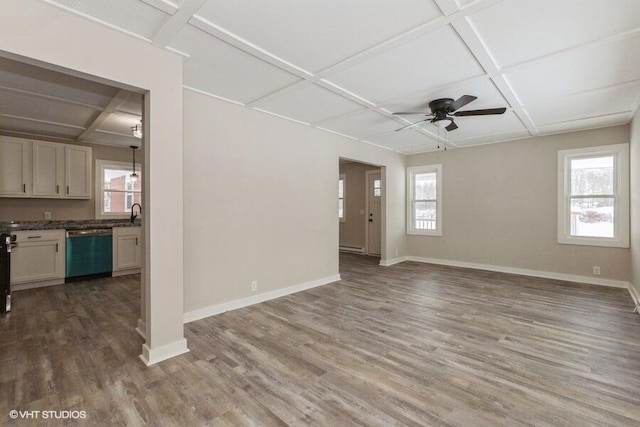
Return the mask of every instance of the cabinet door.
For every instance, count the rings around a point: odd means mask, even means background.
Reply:
[[[50,236],[40,235],[36,232],[31,232],[28,238],[23,239],[19,239],[16,247],[12,249],[11,256],[11,284],[15,284],[45,280],[64,278],[65,274],[64,253],[64,239],[52,239]]]
[[[0,137],[0,196],[13,197],[26,197],[30,196],[30,167],[31,163],[30,154],[30,142],[9,137]]]
[[[90,147],[74,146],[68,144],[65,148],[66,158],[65,164],[66,168],[66,176],[65,197],[70,198],[91,198],[91,191],[92,151]]]
[[[43,142],[33,142],[33,186],[32,193],[33,197],[39,197],[54,198],[63,197],[62,186],[64,174],[64,146],[59,144]]]
[[[121,227],[113,229],[115,241],[113,247],[113,267],[114,271],[137,269],[141,268],[141,248],[142,244],[140,227]]]

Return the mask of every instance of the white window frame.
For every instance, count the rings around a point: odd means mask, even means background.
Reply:
[[[407,217],[407,235],[442,236],[443,225],[442,208],[442,164],[436,164],[434,165],[416,166],[407,168],[407,203],[406,207]],[[432,173],[436,172],[436,228],[433,230],[414,229],[414,211],[413,207],[415,200],[414,198],[415,194],[415,175],[423,173]]]
[[[558,190],[557,194],[558,202],[557,219],[558,223],[557,238],[558,243],[565,244],[629,248],[629,199],[630,195],[629,184],[629,144],[619,144],[558,151]],[[614,156],[614,237],[588,237],[571,235],[571,201],[570,197],[571,185],[571,160],[583,158],[609,156]]]
[[[131,170],[133,163],[126,162],[96,159],[95,164],[95,213],[95,219],[123,219],[130,218],[130,214],[126,213],[103,213],[104,189],[103,175],[105,168]],[[136,172],[140,177],[141,173],[141,169],[140,164],[136,164]],[[133,190],[129,191],[121,191],[127,193],[129,192],[134,193],[138,191]],[[137,215],[140,217],[141,213]]]
[[[346,222],[346,174],[339,174],[339,180],[337,181],[342,181],[343,188],[343,192],[342,196],[343,206],[342,217],[338,216],[339,220],[339,222]],[[339,194],[338,196],[338,200],[340,200]]]

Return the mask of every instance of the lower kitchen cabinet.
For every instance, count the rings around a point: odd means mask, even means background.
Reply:
[[[140,272],[142,263],[142,244],[141,227],[136,226],[132,227],[113,227],[113,276],[138,273]]]
[[[31,231],[17,231],[11,234],[15,236],[15,245],[11,253],[11,285],[17,289],[64,283],[65,273],[65,230],[33,230]]]

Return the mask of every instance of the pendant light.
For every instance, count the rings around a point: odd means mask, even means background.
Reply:
[[[132,149],[133,159],[132,173],[130,175],[131,180],[135,183],[138,179],[139,176],[138,175],[136,172],[135,152],[135,151],[138,147],[133,145],[129,147]]]

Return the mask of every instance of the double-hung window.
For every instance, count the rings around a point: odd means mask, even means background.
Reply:
[[[345,222],[345,189],[346,179],[345,174],[340,174],[338,182],[338,217],[341,222]]]
[[[558,243],[599,246],[629,247],[629,144],[610,145],[558,151]]]
[[[407,187],[408,191],[407,200],[407,234],[412,234],[442,236],[442,181],[441,177],[442,165],[435,165],[411,167],[407,168]]]
[[[128,218],[131,208],[134,203],[141,203],[142,199],[141,188],[141,171],[138,164],[136,168],[137,179],[131,178],[132,168],[131,163],[103,160],[96,160],[96,193],[96,213],[95,215],[97,219],[113,218]]]

